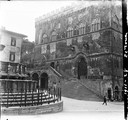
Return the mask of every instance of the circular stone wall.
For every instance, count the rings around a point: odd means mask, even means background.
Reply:
[[[14,107],[6,108],[2,108],[2,114],[5,115],[28,115],[41,114],[52,113],[61,112],[63,109],[63,101],[59,101],[61,102],[53,103],[52,103],[48,105],[33,106],[21,107]]]

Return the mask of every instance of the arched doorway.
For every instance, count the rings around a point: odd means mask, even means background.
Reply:
[[[59,71],[59,61],[57,61],[56,64],[56,70]]]
[[[37,73],[33,73],[32,76],[32,80],[37,80],[35,81],[39,82],[39,75]]]
[[[44,73],[41,74],[41,80],[40,87],[43,91],[43,89],[48,89],[48,74],[44,72]]]
[[[118,102],[119,98],[119,90],[118,86],[115,86],[115,100],[117,100]]]
[[[111,88],[108,88],[108,98],[111,102],[111,96],[112,98],[111,93]]]
[[[38,73],[33,73],[32,76],[32,80],[38,81],[36,82],[38,83],[34,84],[33,89],[38,88],[39,88],[39,77]],[[31,87],[31,86],[30,85],[30,87]]]
[[[85,76],[83,77],[87,78],[87,63],[84,57],[80,57],[78,60],[78,66],[77,70],[78,78],[79,80],[81,76]]]

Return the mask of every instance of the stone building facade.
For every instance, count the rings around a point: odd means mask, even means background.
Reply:
[[[1,29],[0,32],[0,57],[1,55],[0,60],[0,67],[1,77],[5,76],[4,75],[4,73],[6,77],[8,73],[11,76],[13,76],[13,74],[16,74],[19,67],[19,65],[21,62],[21,48],[22,42],[25,37],[27,37],[27,36],[22,34],[10,31],[3,29]]]
[[[36,34],[35,39],[35,54],[37,54],[41,57],[34,62],[39,64],[44,63],[51,66],[64,76],[68,78],[72,78],[76,77],[79,79],[84,79],[85,83],[90,85],[90,88],[95,89],[103,95],[105,94],[110,95],[110,94],[116,98],[117,97],[122,98],[123,78],[123,72],[122,49],[123,49],[122,42],[122,19],[121,15],[122,13],[121,9],[121,5],[112,4],[105,2],[98,5],[94,5],[86,7],[84,4],[79,6],[71,7],[60,12],[52,15],[38,18],[35,23]],[[98,86],[100,84],[100,91]]]

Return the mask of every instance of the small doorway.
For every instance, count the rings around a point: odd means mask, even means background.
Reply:
[[[87,77],[87,63],[84,57],[80,57],[78,61],[78,69],[77,70],[78,78],[79,80],[81,76],[85,76],[86,79]]]
[[[112,101],[111,100],[111,88],[108,88],[108,100]]]
[[[50,66],[54,68],[55,68],[55,63],[53,62],[51,62]]]
[[[32,88],[33,89],[37,88],[38,90],[39,86],[39,75],[37,73],[33,73],[35,74],[32,74],[32,80],[37,81],[37,84],[34,84]],[[31,87],[31,86],[30,85],[30,87]]]
[[[41,82],[40,87],[42,90],[47,89],[48,89],[48,74],[46,73],[42,73],[41,76]]]
[[[33,73],[35,74],[32,74],[32,80],[34,80],[38,82],[39,84],[39,75],[37,73]]]

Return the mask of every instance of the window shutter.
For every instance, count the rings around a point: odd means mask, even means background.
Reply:
[[[11,61],[15,61],[15,53],[14,52],[10,52],[10,56],[9,60]]]
[[[12,37],[11,38],[11,46],[16,46],[16,38]]]

